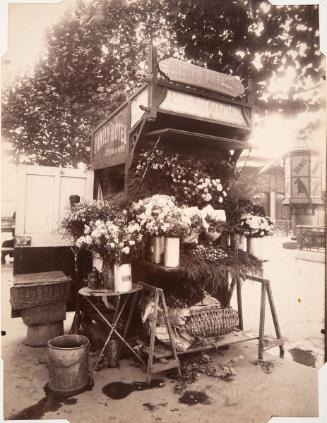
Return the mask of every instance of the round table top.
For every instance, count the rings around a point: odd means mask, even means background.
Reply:
[[[79,294],[83,296],[91,297],[92,296],[98,297],[107,296],[117,296],[127,294],[129,294],[140,291],[144,288],[141,285],[137,284],[132,284],[132,289],[126,292],[118,292],[106,289],[101,289],[93,290],[87,287],[84,287],[79,290]]]

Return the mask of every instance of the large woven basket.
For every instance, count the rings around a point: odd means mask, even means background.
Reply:
[[[198,309],[192,309],[190,315],[188,318],[185,325],[185,331],[190,335],[194,337],[212,337],[222,335],[231,332],[238,324],[238,312],[232,309],[231,307],[223,308],[219,306],[206,306]]]
[[[71,279],[63,274],[61,271],[56,271],[52,272],[44,272],[36,274],[15,275],[14,285],[10,289],[10,302],[14,310],[27,308],[59,302],[66,302],[70,296],[71,290]]]

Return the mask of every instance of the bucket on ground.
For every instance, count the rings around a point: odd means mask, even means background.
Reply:
[[[49,389],[55,393],[63,395],[72,395],[80,391],[87,386],[89,379],[88,352],[90,344],[89,340],[85,336],[72,334],[59,336],[48,341],[49,373]]]

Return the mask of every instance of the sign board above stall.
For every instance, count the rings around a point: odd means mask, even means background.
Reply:
[[[129,134],[128,121],[128,106],[126,105],[111,117],[93,133],[92,146],[92,163],[94,168],[102,167],[104,161],[105,161],[110,157],[115,157],[116,164],[124,163],[128,152],[128,138]]]
[[[237,104],[227,103],[217,100],[202,97],[187,93],[185,93],[168,89],[165,98],[159,106],[159,110],[164,111],[171,112],[186,116],[190,116],[202,119],[216,122],[221,124],[245,128],[249,128],[250,124],[245,117],[241,106]]]
[[[239,78],[204,68],[172,58],[169,58],[158,62],[159,70],[166,75],[171,81],[187,85],[205,89],[213,91],[234,97],[241,95],[244,91],[244,87],[240,81]]]

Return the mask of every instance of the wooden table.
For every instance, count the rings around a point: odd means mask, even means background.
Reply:
[[[92,377],[102,356],[103,356],[106,348],[114,333],[119,339],[133,354],[144,366],[144,362],[140,356],[129,344],[126,339],[127,334],[131,319],[135,308],[138,295],[142,290],[142,286],[138,284],[132,284],[132,290],[125,292],[116,292],[108,290],[92,290],[87,287],[84,287],[79,290],[79,295],[83,301],[86,301],[95,311],[101,319],[108,327],[110,329],[109,334],[98,357],[91,373],[91,377]],[[108,319],[91,299],[102,297],[113,299],[115,300],[114,313],[112,321],[107,320]],[[76,333],[81,323],[83,328],[87,328],[87,324],[85,321],[85,316],[83,311],[83,307],[79,304],[76,311],[71,331],[71,333]],[[130,298],[131,298],[131,303],[126,323],[124,327],[122,336],[118,331],[117,326],[123,313]]]
[[[163,290],[146,283],[141,282],[144,292],[152,293],[155,298],[155,303],[154,318],[151,325],[150,342],[149,347],[145,348],[145,351],[148,355],[147,378],[149,384],[152,374],[172,368],[176,368],[180,374],[179,355],[205,351],[237,343],[258,339],[258,359],[262,361],[264,351],[274,347],[278,346],[280,350],[280,356],[284,357],[284,339],[282,338],[269,279],[250,275],[246,275],[245,280],[250,280],[261,283],[261,300],[259,320],[259,331],[258,335],[248,336],[244,331],[242,301],[242,281],[240,277],[236,276],[232,276],[229,288],[227,305],[229,306],[231,301],[234,290],[236,287],[237,302],[239,318],[239,323],[238,328],[229,334],[225,335],[219,336],[213,346],[203,346],[189,349],[182,352],[177,352],[173,341],[171,325],[169,319]],[[155,348],[155,330],[157,319],[159,303],[161,302],[165,318],[170,339],[170,348],[164,347],[159,350]],[[265,342],[264,337],[264,333],[266,306],[266,296],[268,299],[276,334],[276,339],[270,342]],[[166,272],[179,271],[180,269],[165,268],[164,266],[146,262],[142,262],[142,264],[156,270]],[[154,359],[161,360],[170,358],[170,362],[154,364]]]

